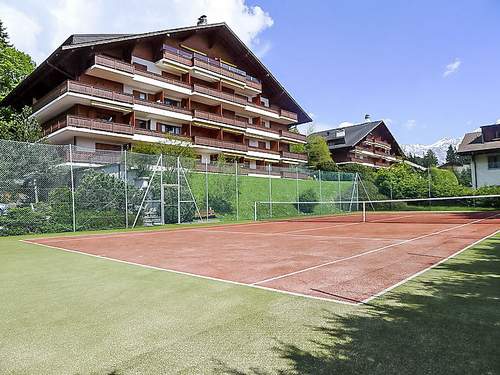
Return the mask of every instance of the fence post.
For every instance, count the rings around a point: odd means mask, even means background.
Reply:
[[[257,221],[257,201],[254,201],[254,221]]]
[[[300,215],[300,202],[299,185],[299,177],[298,166],[296,166],[296,193],[297,209]]]
[[[178,224],[182,223],[181,222],[181,194],[180,175],[180,157],[177,157],[177,208]]]
[[[163,165],[164,167],[163,158],[163,154],[161,154],[160,157],[161,158],[160,165],[160,212],[162,225],[166,224],[165,223],[165,211],[164,202],[165,202],[164,198],[165,198],[164,194],[163,173]]]
[[[129,227],[128,210],[128,184],[127,165],[127,151],[125,148],[124,153],[124,182],[125,202],[125,223],[127,229]]]
[[[76,224],[75,203],[75,189],[74,178],[73,165],[72,144],[69,144],[69,152],[70,166],[71,186],[72,206],[72,218],[73,232],[76,232]]]
[[[363,222],[366,222],[366,203],[364,200],[362,203],[362,216]]]
[[[239,218],[239,198],[238,179],[238,163],[235,159],[235,180],[236,206],[236,219],[238,222]]]
[[[208,223],[209,217],[209,193],[208,174],[208,161],[209,160],[205,159],[205,189],[206,207],[206,219]]]
[[[269,189],[269,214],[272,219],[273,212],[272,214],[272,187],[271,170],[271,166],[272,165],[268,164],[268,171]]]

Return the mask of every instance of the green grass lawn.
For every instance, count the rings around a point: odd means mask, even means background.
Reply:
[[[500,368],[500,235],[496,235],[365,306],[355,307],[297,297],[123,264],[23,243],[17,238],[0,238],[0,374],[6,374],[204,374],[211,373],[246,374],[499,374]]]

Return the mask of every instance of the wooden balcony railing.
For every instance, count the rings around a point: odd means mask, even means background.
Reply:
[[[134,130],[129,124],[110,122],[98,119],[94,119],[78,116],[68,115],[60,117],[54,121],[45,126],[43,130],[43,135],[46,136],[60,129],[68,126],[87,129],[104,131],[114,133],[131,135],[134,134]]]
[[[192,58],[193,58],[192,54],[175,48],[167,45],[163,45],[163,57],[166,59],[174,61],[178,63],[183,64],[188,66],[192,66]]]
[[[257,90],[262,91],[262,85],[261,81],[256,78],[249,75],[247,75],[246,78],[246,85]]]
[[[301,141],[306,141],[306,136],[302,134],[297,133],[288,131],[286,130],[280,130],[280,135],[283,137],[289,138]]]
[[[272,128],[268,128],[264,126],[253,124],[248,124],[248,127],[251,128],[263,131],[274,133],[279,135],[280,133],[280,131]]]
[[[194,84],[193,87],[193,91],[196,92],[207,95],[215,97],[221,99],[233,102],[239,104],[243,105],[247,104],[247,100],[236,95],[220,91],[202,86],[200,85]]]
[[[247,127],[248,123],[244,121],[225,117],[215,114],[204,111],[194,109],[193,112],[193,118],[197,119],[216,122],[234,126],[239,127],[244,129]]]
[[[285,151],[280,151],[281,157],[286,158],[300,160],[307,161],[307,156],[306,154],[296,153]]]
[[[131,104],[133,103],[133,97],[130,95],[92,86],[90,85],[75,81],[69,81],[69,80],[62,83],[39,100],[33,105],[33,112],[35,112],[53,100],[67,92],[77,93],[106,99]]]
[[[133,65],[129,63],[105,56],[101,55],[95,55],[94,60],[95,64],[104,66],[117,70],[133,74],[135,71],[135,69]]]
[[[171,111],[187,115],[191,115],[191,111],[185,108],[171,105],[160,102],[151,101],[143,99],[138,98],[134,98],[134,103],[164,110]]]
[[[195,56],[193,60],[193,65],[196,67],[202,68],[229,78],[239,81],[243,83],[247,81],[246,80],[245,75],[242,75],[236,72],[231,71],[223,67],[218,61],[211,59],[208,61],[204,59],[203,60]]]
[[[243,152],[247,151],[247,146],[243,144],[234,142],[225,141],[209,138],[197,136],[193,136],[193,141],[195,145],[199,145],[227,149],[239,151],[243,151]]]
[[[264,148],[256,147],[252,146],[248,146],[248,150],[251,151],[253,151],[267,153],[273,154],[280,155],[280,152],[278,151],[273,150]]]
[[[283,117],[296,121],[298,120],[298,116],[296,113],[282,109],[280,109],[280,116]]]

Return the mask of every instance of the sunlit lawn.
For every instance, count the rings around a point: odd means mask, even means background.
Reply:
[[[355,307],[297,297],[128,265],[23,243],[17,238],[0,238],[0,374],[154,374],[158,373],[309,374],[498,374],[500,370],[500,234],[375,300],[370,306]]]

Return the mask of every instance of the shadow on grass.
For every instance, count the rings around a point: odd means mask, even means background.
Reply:
[[[215,362],[214,372],[237,375],[250,374],[259,375],[275,373],[282,374],[500,374],[500,238],[498,236],[464,253],[458,258],[440,265],[429,273],[408,283],[370,305],[346,315],[337,315],[325,310],[324,325],[308,328],[314,331],[316,339],[303,348],[291,343],[278,342],[274,350],[276,355],[287,362],[290,368],[273,370],[254,368],[243,372],[220,361]]]

